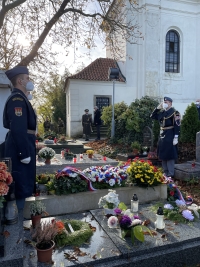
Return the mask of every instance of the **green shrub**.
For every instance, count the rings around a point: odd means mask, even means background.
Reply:
[[[184,143],[194,143],[196,140],[196,134],[200,129],[200,122],[198,116],[198,112],[196,107],[194,103],[193,103],[187,107],[182,119],[181,124],[180,141]]]

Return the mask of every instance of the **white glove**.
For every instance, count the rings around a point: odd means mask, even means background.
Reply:
[[[163,107],[163,102],[161,102],[157,107],[157,109],[162,109]]]
[[[31,157],[27,157],[29,158],[22,159],[21,162],[25,164],[27,164],[31,161]]]
[[[178,137],[174,137],[173,141],[173,145],[177,145],[178,143]]]

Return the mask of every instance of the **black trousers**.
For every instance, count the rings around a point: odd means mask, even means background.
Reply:
[[[101,140],[100,139],[100,125],[96,125],[97,135],[97,139]]]

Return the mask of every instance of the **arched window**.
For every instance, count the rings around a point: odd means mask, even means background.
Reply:
[[[166,49],[165,68],[165,72],[179,73],[180,71],[180,43],[179,36],[177,32],[173,30],[171,30],[167,33],[166,38]]]

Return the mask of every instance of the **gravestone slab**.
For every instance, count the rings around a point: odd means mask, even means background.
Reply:
[[[200,178],[200,164],[196,163],[194,168],[193,166],[192,168],[192,162],[187,162],[185,163],[179,164],[175,164],[175,171],[174,175],[176,179],[185,180],[193,178]]]
[[[143,141],[142,146],[145,146],[151,149],[153,146],[153,133],[151,128],[147,126],[146,126],[143,131]]]

